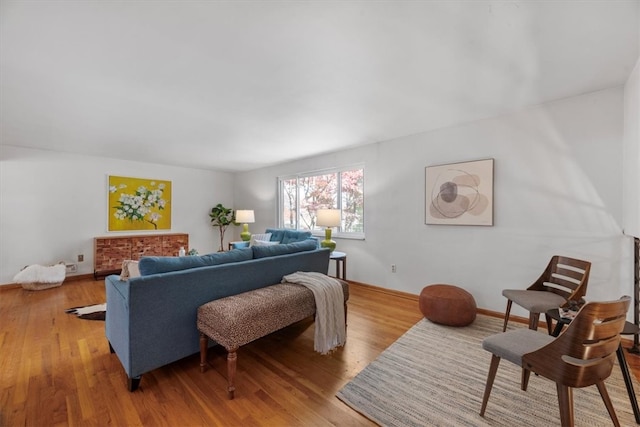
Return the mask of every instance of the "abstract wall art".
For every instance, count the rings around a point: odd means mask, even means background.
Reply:
[[[425,224],[474,225],[493,226],[493,179],[494,159],[479,160],[431,166],[425,168],[426,185],[425,204]]]
[[[108,176],[108,231],[155,230],[164,230],[171,229],[171,181],[115,176]]]

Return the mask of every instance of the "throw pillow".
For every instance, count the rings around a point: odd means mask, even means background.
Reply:
[[[130,260],[124,260],[122,266],[122,270],[120,276],[120,281],[125,281],[132,277],[139,277],[140,273],[138,265],[138,261]]]
[[[249,243],[249,247],[251,247],[255,245],[255,241],[257,240],[266,241],[270,241],[271,239],[272,234],[270,233],[265,233],[261,234],[252,234]]]
[[[256,240],[255,240],[253,244],[253,246],[270,246],[277,245],[280,243],[276,241],[274,241]]]

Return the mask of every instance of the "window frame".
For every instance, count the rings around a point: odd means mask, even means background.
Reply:
[[[365,165],[360,163],[346,166],[329,168],[303,172],[279,176],[277,178],[277,196],[278,194],[277,217],[278,227],[284,228],[284,219],[283,214],[284,199],[283,182],[289,180],[296,179],[297,184],[299,179],[322,175],[337,173],[338,180],[336,185],[337,191],[337,208],[342,211],[342,172],[359,169],[362,170],[362,195],[363,200],[362,207],[362,232],[344,232],[340,226],[333,229],[332,236],[334,238],[351,239],[364,240],[366,231],[364,218],[365,192]],[[295,230],[303,230],[299,228],[300,222],[299,218],[300,214],[300,200],[298,192],[296,211],[296,226]],[[313,230],[303,229],[306,231],[311,231],[312,235],[319,237],[324,237],[324,230]]]

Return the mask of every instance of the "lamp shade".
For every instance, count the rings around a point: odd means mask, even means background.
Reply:
[[[340,210],[336,209],[318,209],[317,212],[317,225],[327,227],[337,227],[341,225],[341,214]]]
[[[236,210],[236,217],[235,219],[236,223],[254,223],[255,221],[254,211],[252,210]]]

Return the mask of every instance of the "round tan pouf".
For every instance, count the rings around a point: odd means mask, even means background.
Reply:
[[[419,298],[419,306],[420,310],[426,318],[432,322],[452,326],[465,326],[470,324],[475,320],[477,308],[476,303],[472,295],[467,291],[456,286],[443,284],[435,284],[424,287]]]

